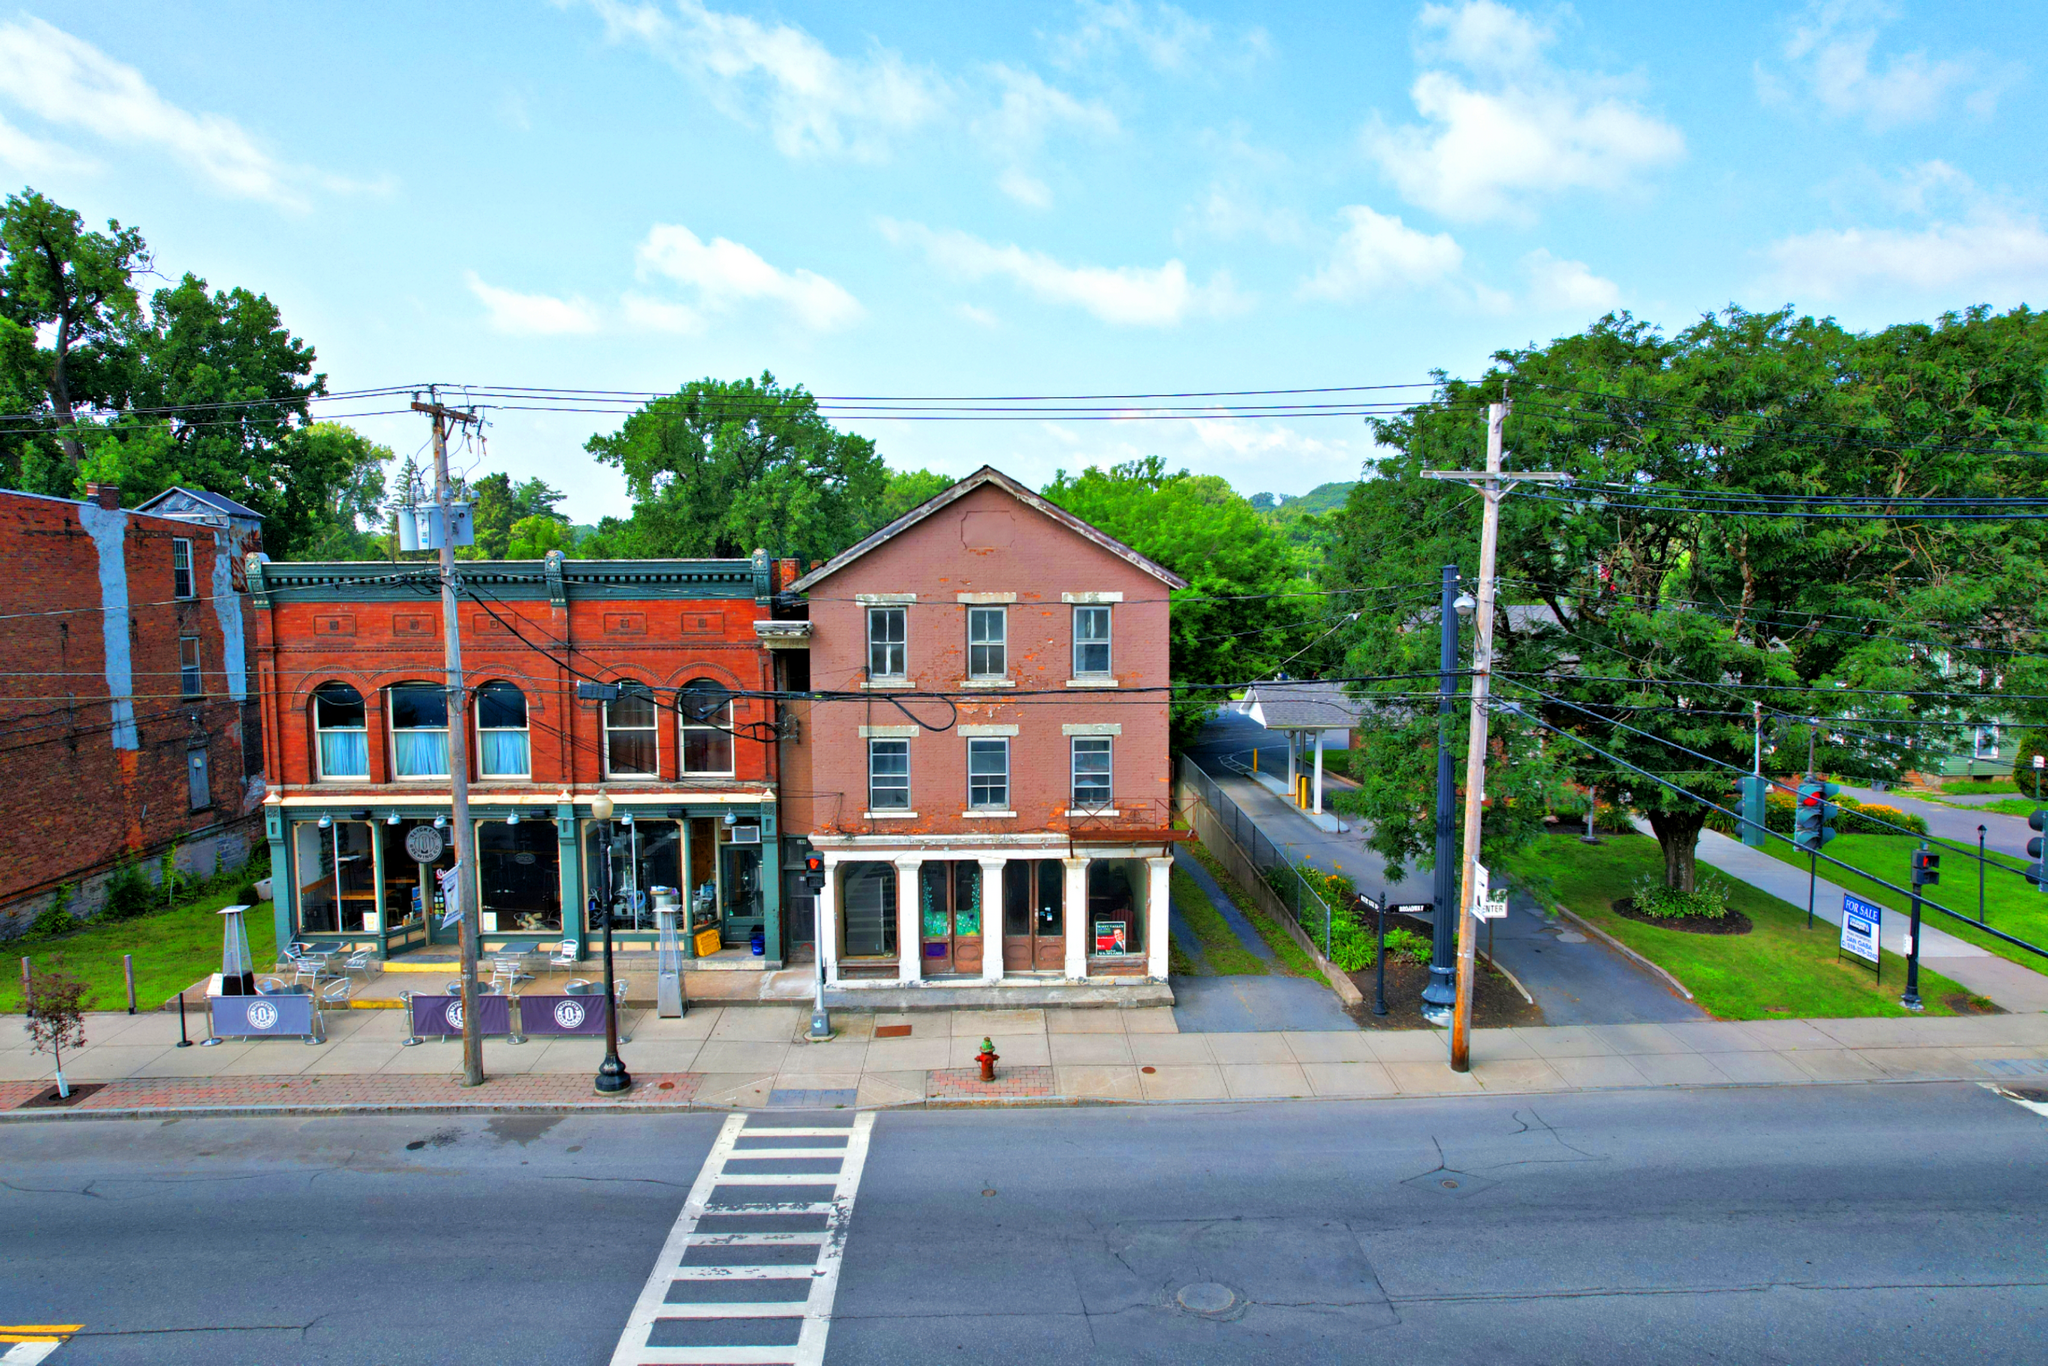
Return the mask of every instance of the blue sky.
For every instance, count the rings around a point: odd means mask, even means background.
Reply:
[[[76,1],[0,15],[0,172],[100,219],[142,226],[164,270],[267,291],[340,389],[428,381],[646,390],[767,370],[822,394],[1065,394],[1396,383],[1477,370],[1491,351],[1572,332],[1614,306],[1675,328],[1714,307],[1792,304],[1866,328],[1978,303],[2038,302],[2048,275],[2040,159],[2044,11],[2036,5],[1896,3],[1172,5],[1126,0],[1011,6],[635,3],[253,5]],[[1255,493],[1355,477],[1371,442],[1357,418],[1207,423],[846,424],[875,437],[892,465],[964,473],[988,461],[1036,485],[1056,470],[1156,454]],[[496,412],[487,463],[564,486],[579,520],[625,510],[621,483],[581,452],[595,416]],[[405,453],[421,445],[423,419],[373,418],[357,424]]]

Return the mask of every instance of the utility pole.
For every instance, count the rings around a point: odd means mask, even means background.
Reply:
[[[478,422],[478,415],[441,406],[432,388],[427,403],[413,401],[410,408],[430,416],[439,514],[438,557],[442,599],[448,723],[448,743],[453,831],[458,875],[455,889],[460,911],[461,996],[464,1085],[479,1086],[484,1082],[482,1044],[477,1007],[480,922],[478,899],[470,890],[479,884],[467,789],[468,752],[467,701],[460,644],[458,599],[453,555],[452,490],[446,442],[448,425]]]
[[[1468,1072],[1476,943],[1472,913],[1481,840],[1493,630],[1497,583],[1496,569],[1500,501],[1504,486],[1518,481],[1557,482],[1567,478],[1563,473],[1507,473],[1502,470],[1505,420],[1511,405],[1503,402],[1488,405],[1487,468],[1483,471],[1424,471],[1424,477],[1462,481],[1479,485],[1484,499],[1468,747],[1461,889],[1457,912],[1456,994],[1451,1027],[1450,1061],[1453,1071]]]

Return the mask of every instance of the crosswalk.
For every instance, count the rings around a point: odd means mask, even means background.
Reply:
[[[37,1366],[53,1353],[67,1338],[83,1329],[81,1324],[52,1325],[48,1324],[0,1325],[0,1357],[0,1366]]]
[[[844,1246],[873,1126],[874,1114],[843,1115],[735,1114],[726,1119],[612,1354],[612,1366],[816,1366],[823,1360]]]

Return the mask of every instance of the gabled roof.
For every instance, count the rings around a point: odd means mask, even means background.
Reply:
[[[1360,700],[1345,693],[1341,684],[1336,682],[1283,680],[1258,683],[1247,689],[1244,699],[1247,715],[1269,730],[1312,730],[1347,729],[1358,724],[1364,709]]]
[[[174,486],[139,505],[135,510],[163,515],[176,515],[180,513],[196,513],[263,520],[263,514],[224,496],[202,490],[195,490]]]
[[[797,580],[790,588],[802,592],[982,486],[992,485],[1068,529],[1176,589],[1189,588],[1188,581],[1057,506],[991,466],[986,465]]]

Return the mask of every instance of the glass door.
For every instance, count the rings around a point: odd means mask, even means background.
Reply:
[[[925,862],[920,869],[919,899],[922,946],[922,975],[929,976],[951,973],[977,975],[982,971],[982,931],[981,870],[977,861]]]
[[[1041,860],[1013,860],[1005,864],[1003,894],[1004,931],[1003,950],[1005,971],[1061,971],[1065,962],[1063,887],[1063,868],[1060,859]]]

